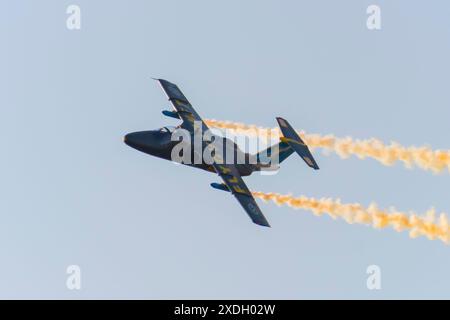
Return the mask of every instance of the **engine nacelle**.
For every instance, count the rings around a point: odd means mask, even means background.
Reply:
[[[163,109],[162,114],[168,117],[174,118],[176,119],[180,119],[180,118],[177,112],[175,111],[164,110]]]
[[[212,187],[219,190],[230,192],[229,188],[224,184],[222,183],[211,183],[211,187]]]

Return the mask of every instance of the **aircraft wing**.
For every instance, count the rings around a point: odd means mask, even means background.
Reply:
[[[253,222],[259,225],[269,227],[270,226],[257,204],[250,191],[243,180],[234,164],[226,164],[222,158],[215,157],[212,165],[217,173],[221,176],[226,185],[247,213]],[[178,114],[183,121],[182,127],[194,133],[197,128],[194,124],[194,122],[201,122],[203,132],[209,130],[207,126],[198,114],[178,87],[179,86],[162,79],[156,79],[159,83],[166,94],[169,100],[177,111]],[[203,141],[205,149],[210,145]]]
[[[270,227],[268,222],[262,213],[250,191],[243,180],[238,171],[235,165],[231,164],[222,164],[214,163],[213,166],[217,172],[221,177],[230,191],[235,197],[244,209],[254,223],[263,226]]]
[[[201,124],[203,132],[207,132],[208,128],[201,118],[178,87],[178,86],[166,80],[162,79],[154,79],[158,81],[170,101],[180,117],[183,121],[182,128],[186,129],[193,133],[195,128],[194,127],[194,122],[198,121]]]

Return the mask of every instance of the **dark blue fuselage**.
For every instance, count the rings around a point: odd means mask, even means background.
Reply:
[[[159,130],[143,131],[130,133],[124,136],[124,142],[129,146],[144,153],[167,160],[173,161],[172,156],[172,150],[181,141],[172,141],[172,132],[166,128],[163,128]],[[236,144],[230,140],[222,137],[216,137],[223,140],[223,156],[226,160],[226,152],[234,152],[233,161],[241,176],[249,176],[252,172],[260,170],[260,165],[250,163],[250,155],[247,153],[243,154],[242,152]],[[191,158],[189,164],[183,163],[184,164],[208,171],[215,172],[214,168],[210,164],[206,163],[203,157],[201,157],[201,163],[196,163],[194,157],[194,148],[192,143],[191,146]],[[237,159],[245,159],[244,163],[237,163]]]

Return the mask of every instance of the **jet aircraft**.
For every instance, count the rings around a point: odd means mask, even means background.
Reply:
[[[208,141],[201,141],[201,148],[202,152],[211,145],[210,141],[223,138],[224,154],[219,157],[213,157],[212,161],[206,162],[202,156],[200,161],[189,161],[184,164],[218,174],[222,179],[224,183],[212,183],[211,187],[232,193],[254,223],[261,226],[270,227],[269,224],[242,178],[244,176],[248,176],[254,172],[273,169],[272,163],[266,161],[267,157],[278,157],[278,164],[283,161],[295,151],[306,163],[311,168],[318,170],[318,166],[308,147],[288,122],[280,117],[276,117],[277,121],[280,127],[282,135],[280,142],[254,155],[241,151],[237,144],[227,138],[216,136]],[[155,79],[162,87],[174,109],[173,111],[164,110],[162,113],[166,116],[182,120],[181,125],[174,129],[167,127],[155,130],[135,132],[125,135],[124,141],[127,145],[144,153],[164,159],[173,161],[172,150],[181,141],[173,140],[172,135],[177,129],[184,129],[193,137],[199,128],[204,132],[209,131],[208,127],[181,91],[177,85],[162,79]],[[231,162],[224,161],[226,154],[230,152],[234,155]],[[190,147],[195,155],[194,139],[191,139]],[[238,162],[237,159],[245,159],[244,163]],[[254,160],[252,164],[249,160],[252,156]]]

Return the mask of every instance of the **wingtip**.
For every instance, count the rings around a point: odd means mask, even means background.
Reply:
[[[259,220],[261,221],[254,221],[254,223],[260,226],[264,227],[271,228],[271,226],[267,220],[265,219],[261,220],[263,221]]]
[[[263,224],[265,223],[256,223],[257,225],[267,228],[271,228],[271,225],[269,223]]]

